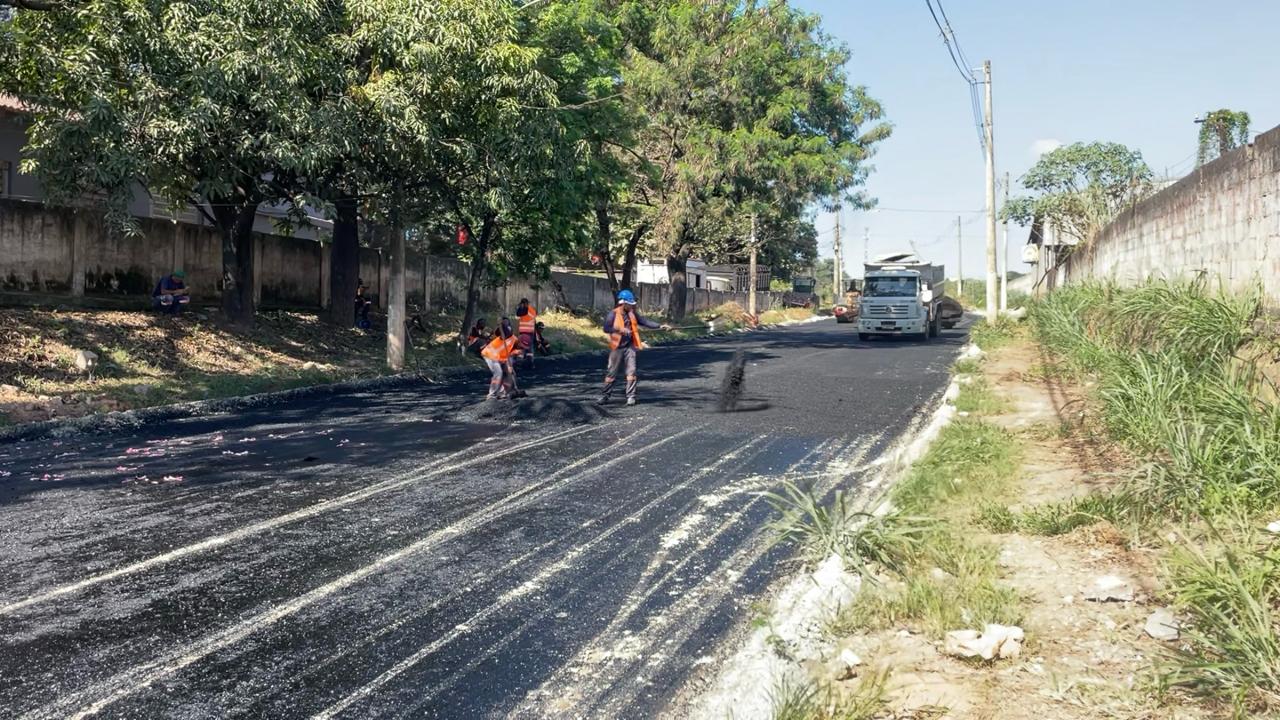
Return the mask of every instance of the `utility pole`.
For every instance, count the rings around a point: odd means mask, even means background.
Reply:
[[[391,370],[398,372],[403,370],[405,363],[406,329],[406,312],[405,308],[406,294],[405,271],[406,247],[404,230],[400,223],[400,214],[398,208],[392,210],[391,227],[391,262],[387,319],[387,364]]]
[[[748,313],[754,319],[757,314],[757,222],[757,216],[753,213],[751,217],[751,230],[749,264],[749,274]]]
[[[869,262],[869,227],[864,227],[864,265]]]
[[[1000,254],[1000,311],[1005,313],[1008,309],[1008,294],[1007,290],[1008,274],[1008,256],[1009,248],[1008,241],[1009,235],[1008,220],[1006,216],[1003,221],[1003,233],[1002,246]],[[1004,182],[1004,206],[1008,205],[1010,190],[1010,175],[1006,171]]]
[[[997,279],[997,248],[996,231],[994,133],[993,122],[991,61],[987,60],[983,65],[985,91],[984,120],[986,155],[987,244],[987,277],[985,298],[986,304],[986,318],[989,323],[995,323],[999,315]]]
[[[834,234],[834,257],[833,280],[833,303],[839,303],[844,290],[843,285],[841,246],[841,216],[842,208],[837,205]]]
[[[957,266],[956,270],[957,276],[957,301],[963,296],[963,253],[962,230],[961,217],[957,215]]]

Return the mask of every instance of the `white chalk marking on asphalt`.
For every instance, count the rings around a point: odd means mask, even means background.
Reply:
[[[362,638],[354,647],[348,647],[300,673],[298,677],[306,677],[329,666],[354,650],[366,646],[382,637],[472,591],[472,586],[468,584],[408,615],[401,617],[373,634]],[[748,440],[724,455],[714,463],[700,470],[684,481],[670,488],[664,493],[617,522],[619,526],[631,524],[654,507],[729,462],[735,460],[744,452],[765,440],[766,436],[758,436]],[[560,537],[548,541],[512,559],[496,571],[477,574],[472,580],[482,580],[502,575],[513,568],[525,566],[529,559],[536,557],[549,548],[560,542]],[[601,522],[606,516],[595,516],[580,525],[578,529],[587,529]],[[603,536],[599,536],[585,544],[589,546],[616,532],[616,527]]]
[[[268,519],[225,534],[216,536],[140,561],[23,599],[0,607],[0,616],[11,614],[30,606],[75,593],[118,578],[139,573],[193,555],[216,548],[385,493],[395,489],[475,464],[473,448],[468,447],[401,475],[330,500],[325,500],[302,509]],[[491,457],[507,455],[584,433],[593,428],[589,426],[564,431],[497,451]],[[414,475],[442,461],[449,464],[433,468],[423,475]],[[463,462],[451,463],[456,458],[466,458]]]
[[[616,642],[617,632],[647,601],[724,533],[737,524],[764,496],[757,494],[750,501],[730,514],[712,533],[700,539],[694,548],[683,552],[683,558],[650,583],[643,593],[633,596],[618,611],[609,624],[579,650],[574,659],[563,664],[553,678],[545,681],[532,697],[537,698],[555,697],[562,699],[571,695],[580,701],[595,702],[603,693],[620,686],[612,680],[602,677],[603,668],[586,677],[595,687],[585,692],[567,676],[580,675],[578,668],[588,664],[587,658]],[[796,474],[796,469],[812,461],[822,462],[822,469],[811,472],[827,480],[814,487],[815,496],[822,497],[844,478],[870,470],[872,464],[864,461],[883,433],[857,442],[837,447],[830,441],[820,444],[780,474],[772,477],[774,482]],[[669,608],[650,619],[646,630],[627,636],[637,640],[638,657],[644,656],[657,638],[646,636],[648,630],[672,624],[666,617],[681,615],[691,610],[714,608],[716,597],[710,603],[702,591],[719,569],[739,567],[746,569],[769,549],[770,544],[747,542],[714,570],[704,572],[701,580]],[[669,551],[661,551],[635,584],[638,589],[666,560]],[[681,642],[698,624],[692,618],[680,623],[676,636]],[[734,583],[729,582],[717,592],[721,596],[727,595]],[[610,679],[625,671],[625,667],[611,667]],[[532,710],[526,702],[522,709]],[[539,712],[548,712],[548,708],[539,708]]]
[[[102,683],[56,702],[53,706],[25,715],[27,719],[65,717],[78,720],[94,715],[122,698],[169,676],[269,626],[406,558],[432,548],[449,539],[522,508],[566,485],[612,465],[629,460],[698,430],[693,427],[599,462],[593,470],[573,476],[571,471],[612,451],[653,428],[656,424],[650,425],[567,466],[544,481],[519,490],[403,548],[308,592],[301,596],[196,642],[183,654],[175,654],[137,666]],[[81,704],[87,697],[107,694],[68,716],[61,708]],[[554,481],[566,475],[564,484]]]
[[[534,615],[493,645],[488,650],[472,659],[434,687],[428,690],[417,689],[416,705],[407,709],[410,713],[433,698],[441,692],[454,684],[465,674],[496,654],[538,621],[565,602],[561,600]],[[700,477],[709,474],[725,461],[749,447],[753,443],[748,443],[692,477],[681,485],[687,486]],[[638,636],[624,636],[615,648],[605,653],[609,658],[623,660],[627,659],[617,652],[619,646],[636,647],[641,641]],[[836,443],[827,441],[810,451],[790,466],[794,468],[820,454],[825,448]],[[681,488],[677,487],[635,513],[637,517]],[[473,623],[482,616],[486,617],[499,608],[490,608],[467,622]],[[722,530],[700,544],[699,550],[704,549],[714,538],[724,531]],[[694,553],[688,553],[678,565],[682,567],[694,557]],[[621,523],[604,534],[600,539],[611,535],[626,523]],[[580,698],[567,691],[556,696],[562,700],[572,696]],[[736,558],[749,548],[740,548],[729,560]],[[668,551],[659,552],[660,558],[666,558]],[[328,720],[318,715],[312,720]],[[519,709],[510,715],[519,716]],[[739,514],[745,514],[746,507]],[[763,553],[767,547],[758,551]],[[629,659],[638,659],[637,655]]]
[[[441,648],[467,632],[471,626],[486,619],[509,604],[518,600],[526,594],[512,591],[485,609],[471,616],[446,636],[437,639],[413,653],[340,701],[313,716],[311,720],[330,720],[388,683]],[[596,537],[571,549],[554,562],[547,565],[525,584],[536,588],[545,584],[550,578],[572,566],[572,561],[596,545],[612,536],[630,523],[625,520],[617,523]],[[633,513],[633,517],[641,516],[667,499],[728,462],[737,458],[739,454],[766,438],[757,436],[722,456],[715,462],[691,476]],[[426,692],[422,700],[428,700],[447,685],[447,681]],[[490,655],[488,653],[473,660],[472,665]]]

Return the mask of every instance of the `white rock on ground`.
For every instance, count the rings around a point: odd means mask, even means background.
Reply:
[[[1107,575],[1096,579],[1093,586],[1084,592],[1084,598],[1089,601],[1100,602],[1132,602],[1135,598],[1135,593],[1132,584],[1125,580],[1113,575]]]
[[[1180,623],[1169,609],[1163,608],[1152,613],[1145,622],[1144,629],[1147,635],[1157,640],[1166,641],[1173,641],[1179,639],[1179,631]]]
[[[950,655],[961,657],[980,657],[986,660],[1018,658],[1021,651],[1021,644],[1025,637],[1025,633],[1020,627],[989,624],[981,634],[973,630],[963,630],[948,632],[945,638],[943,652]]]
[[[1269,523],[1266,527],[1267,531],[1273,534],[1280,534],[1280,520]]]

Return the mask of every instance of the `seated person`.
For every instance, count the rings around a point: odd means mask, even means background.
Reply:
[[[469,331],[466,341],[466,347],[467,351],[480,357],[483,348],[490,342],[492,335],[487,329],[485,319],[479,318]]]
[[[359,279],[354,301],[355,313],[355,321],[357,326],[363,329],[368,329],[372,326],[369,317],[369,312],[373,302],[365,294],[367,289],[362,279]]]
[[[153,291],[153,306],[161,312],[176,315],[180,313],[182,306],[189,304],[190,300],[189,290],[185,284],[185,272],[180,269],[168,275],[161,278]]]
[[[551,348],[548,342],[544,337],[543,332],[545,326],[542,321],[538,321],[535,326],[534,341],[534,347],[537,353],[544,355],[551,355]]]

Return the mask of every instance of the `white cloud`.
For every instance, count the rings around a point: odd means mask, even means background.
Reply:
[[[1032,155],[1037,158],[1062,146],[1064,144],[1056,139],[1048,138],[1035,140],[1032,144],[1030,150]]]

